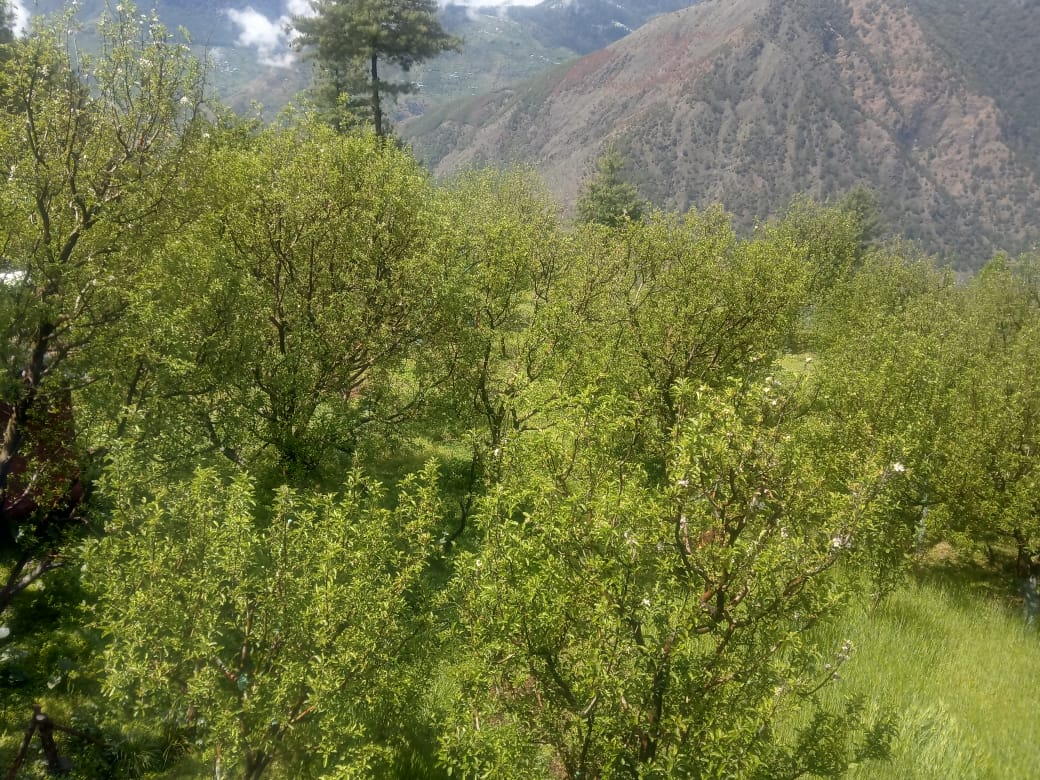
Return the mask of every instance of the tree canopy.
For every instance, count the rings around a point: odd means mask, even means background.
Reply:
[[[360,93],[367,92],[372,124],[377,135],[384,135],[387,129],[384,117],[383,98],[416,90],[415,84],[409,80],[387,78],[386,66],[393,66],[406,73],[415,65],[446,50],[457,48],[461,43],[443,30],[437,15],[438,6],[435,0],[312,0],[313,15],[294,17],[294,24],[300,33],[298,42],[319,65],[319,101],[335,112],[348,97],[355,106],[360,100]]]
[[[7,0],[0,0],[0,46],[8,44],[14,39],[13,28],[14,23],[13,10]],[[0,52],[0,60],[4,55]]]
[[[637,221],[641,219],[646,209],[646,202],[639,197],[637,187],[623,179],[624,158],[616,145],[612,145],[596,162],[596,171],[584,183],[577,204],[578,215],[580,220],[587,223],[596,223],[616,228],[628,221]]]

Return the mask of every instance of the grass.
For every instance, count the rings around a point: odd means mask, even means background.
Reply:
[[[857,650],[831,694],[836,701],[849,694],[864,696],[871,712],[890,711],[897,717],[897,728],[891,764],[856,767],[847,776],[854,778],[1032,779],[1040,776],[1040,718],[1036,717],[1040,693],[1040,632],[1025,626],[1022,613],[1008,593],[996,585],[993,574],[980,565],[931,562],[915,578],[872,612],[868,603],[852,611],[845,621],[823,630],[825,647],[850,639]]]

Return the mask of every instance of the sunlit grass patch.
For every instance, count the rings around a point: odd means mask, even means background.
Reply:
[[[857,651],[843,671],[843,678],[828,695],[836,699],[851,694],[865,695],[871,709],[893,711],[898,721],[891,765],[862,766],[850,772],[850,777],[934,778],[1034,778],[1040,775],[1040,720],[1036,716],[1040,687],[1040,633],[1026,628],[1021,615],[1015,613],[1004,599],[981,598],[960,580],[925,579],[907,584],[872,612],[868,603],[854,609],[845,621],[822,630],[824,645],[849,638]]]

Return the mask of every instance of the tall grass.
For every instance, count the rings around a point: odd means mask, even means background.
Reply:
[[[871,612],[869,603],[853,610],[844,621],[820,631],[825,646],[851,640],[857,650],[851,662],[845,665],[842,679],[829,694],[836,701],[850,694],[864,696],[871,711],[891,710],[898,720],[891,764],[855,767],[848,775],[853,778],[913,778],[1031,780],[1040,777],[1040,632],[1025,627],[1023,618],[1005,598],[982,595],[974,585],[950,574],[922,578],[905,586]]]

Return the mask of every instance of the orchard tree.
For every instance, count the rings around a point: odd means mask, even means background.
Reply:
[[[2,395],[8,411],[0,438],[0,506],[9,507],[20,499],[11,477],[20,457],[34,447],[67,449],[73,444],[63,433],[56,442],[32,442],[33,431],[48,430],[41,422],[52,409],[68,405],[68,394],[93,381],[94,358],[105,354],[107,336],[124,315],[128,293],[140,268],[139,247],[153,241],[165,229],[164,210],[181,175],[191,142],[191,130],[201,99],[202,73],[185,45],[175,42],[155,18],[139,17],[131,6],[122,6],[100,23],[101,52],[96,56],[75,53],[68,15],[35,31],[12,47],[0,68],[0,245],[4,267],[0,345],[4,359]],[[55,537],[43,538],[52,513],[40,510],[27,525],[11,530],[8,517],[0,516],[0,525],[20,540],[5,575],[0,610],[12,596],[57,563]],[[26,464],[22,485],[34,483],[33,471],[45,458]],[[66,511],[59,503],[45,508]]]
[[[93,593],[95,625],[106,635],[104,689],[117,721],[128,715],[190,739],[196,761],[209,767],[209,775],[257,779],[276,766],[295,776],[388,776],[403,739],[401,724],[408,720],[409,700],[420,687],[427,658],[419,644],[424,632],[425,577],[440,513],[433,469],[402,483],[394,509],[386,509],[381,487],[354,472],[339,495],[306,494],[280,487],[271,501],[262,501],[247,475],[203,470],[174,479],[126,451],[115,454],[101,490],[110,509],[103,538],[90,545],[85,555],[84,584]]]
[[[285,465],[315,466],[331,449],[352,454],[361,428],[381,425],[387,434],[420,404],[432,376],[399,374],[419,342],[433,337],[440,328],[441,305],[449,275],[433,242],[439,228],[428,177],[408,155],[364,136],[340,136],[317,122],[306,122],[290,130],[268,130],[247,148],[219,154],[212,169],[214,188],[226,198],[218,207],[220,258],[238,290],[226,315],[230,320],[226,343],[213,346],[212,381],[223,385],[229,407],[218,412],[218,429],[226,429],[238,420],[254,420],[260,444],[271,448]]]
[[[1033,254],[1014,260],[1001,256],[990,262],[962,293],[961,371],[951,396],[951,416],[954,423],[945,439],[942,454],[945,507],[941,517],[946,528],[984,549],[993,557],[993,549],[1005,544],[1015,549],[1018,574],[1026,579],[1040,574],[1040,393],[1035,377],[1040,353],[1040,260]]]
[[[799,197],[794,200],[782,218],[769,223],[759,233],[775,241],[785,241],[804,252],[809,276],[809,298],[805,312],[805,325],[811,326],[816,310],[820,308],[832,287],[845,279],[862,259],[865,226],[855,206],[845,204],[823,205],[807,197]]]
[[[448,228],[442,238],[440,252],[456,259],[456,274],[450,299],[456,323],[438,343],[442,352],[451,356],[450,380],[446,387],[454,435],[462,437],[471,453],[458,533],[464,529],[471,502],[494,474],[501,443],[549,420],[558,397],[557,371],[565,360],[567,334],[576,331],[563,321],[582,296],[567,295],[563,284],[568,274],[569,251],[553,205],[539,183],[526,172],[516,170],[507,172],[475,172],[462,175],[441,193],[446,206]]]
[[[366,441],[398,441],[444,372],[418,369],[419,352],[443,330],[444,304],[455,260],[437,248],[440,220],[428,176],[404,153],[371,137],[342,135],[306,116],[290,127],[270,128],[249,136],[215,134],[204,166],[190,191],[207,212],[153,251],[148,278],[131,308],[133,322],[120,346],[128,362],[141,361],[131,426],[108,426],[108,436],[132,435],[148,450],[163,441],[166,462],[230,460],[258,476],[264,470],[277,472],[279,479],[314,479],[336,462],[339,474]]]
[[[511,441],[504,449],[501,484],[481,504],[478,520],[485,543],[458,559],[456,601],[460,606],[461,646],[469,648],[460,699],[442,744],[443,758],[466,775],[590,777],[794,777],[809,772],[836,777],[850,761],[884,757],[885,724],[867,725],[815,709],[814,697],[852,651],[849,646],[834,647],[829,658],[817,657],[807,630],[839,607],[851,587],[847,578],[832,575],[843,561],[855,566],[860,533],[883,519],[886,494],[901,476],[875,462],[862,462],[848,485],[836,486],[814,470],[813,458],[789,421],[795,402],[781,387],[735,383],[713,390],[680,382],[675,388],[677,423],[667,443],[667,482],[648,476],[632,446],[640,427],[637,400],[580,392],[550,426]],[[804,753],[778,736],[778,725],[815,711],[815,748]],[[819,745],[843,745],[830,752]]]
[[[954,409],[957,387],[962,384],[967,344],[959,296],[952,276],[936,270],[929,260],[896,252],[876,252],[868,255],[859,269],[832,287],[814,312],[809,338],[816,350],[806,371],[806,389],[812,400],[811,412],[803,421],[817,439],[818,469],[840,481],[851,460],[873,459],[901,470],[900,492],[893,496],[892,522],[884,533],[876,534],[864,557],[879,597],[896,584],[902,569],[936,524],[928,515],[945,501],[947,481],[943,474],[946,443],[959,438],[962,423]]]
[[[785,346],[806,302],[809,286],[808,247],[783,235],[743,241],[734,234],[727,215],[717,209],[702,213],[691,212],[681,219],[661,217],[611,236],[613,277],[606,308],[613,313],[604,342],[608,346],[604,366],[622,393],[640,399],[647,430],[640,439],[647,447],[648,462],[655,462],[659,473],[663,467],[663,454],[657,450],[679,418],[672,388],[680,381],[714,386],[737,377],[766,376],[774,359]]]
[[[444,51],[458,48],[460,42],[445,31],[438,20],[438,6],[435,0],[311,0],[313,15],[295,17],[293,22],[300,34],[298,42],[318,63],[320,81],[329,94],[325,95],[325,102],[332,102],[334,109],[350,93],[363,90],[368,93],[372,122],[376,135],[383,136],[387,132],[383,108],[383,97],[412,92],[416,88],[412,82],[386,80],[385,66],[394,66],[407,73],[411,67]]]

